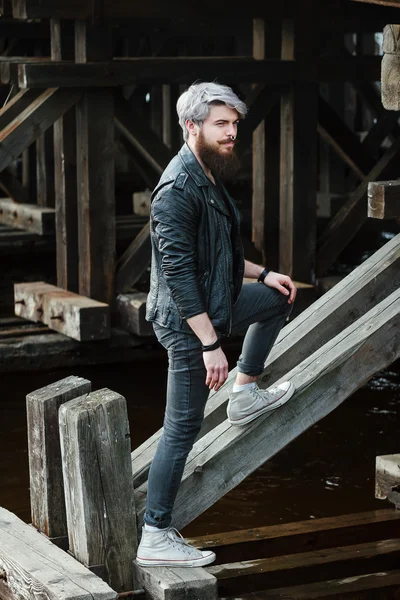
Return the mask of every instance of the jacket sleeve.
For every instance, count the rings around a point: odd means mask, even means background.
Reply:
[[[160,254],[161,267],[165,280],[182,319],[188,319],[201,313],[206,312],[197,276],[197,238],[199,207],[195,201],[187,197],[184,192],[174,189],[170,189],[153,201],[151,211],[156,246]]]

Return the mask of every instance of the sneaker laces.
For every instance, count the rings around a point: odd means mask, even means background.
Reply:
[[[173,527],[169,527],[165,533],[165,537],[172,543],[174,547],[179,547],[184,553],[189,554],[198,554],[199,550],[187,542],[182,535],[177,529]]]
[[[273,400],[276,396],[282,395],[282,391],[277,388],[271,388],[267,390],[263,390],[261,389],[256,385],[250,389],[250,392],[255,399],[260,400],[260,398],[265,401],[269,399]]]

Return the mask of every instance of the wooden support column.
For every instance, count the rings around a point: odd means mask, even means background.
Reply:
[[[56,226],[56,247],[57,285],[61,288],[77,293],[79,289],[78,228],[77,199],[76,146],[76,112],[74,107],[54,124],[54,159]],[[63,22],[59,19],[52,19],[50,23],[51,45],[51,60],[74,59],[73,30],[70,22]]]
[[[130,455],[130,431],[125,398],[109,389],[100,389],[86,396],[72,400],[61,407],[59,412],[61,448],[63,463],[66,508],[70,551],[78,560],[101,576],[118,592],[133,590],[132,562],[136,555],[137,539]]]
[[[37,191],[36,184],[36,144],[31,144],[22,154],[22,186],[24,190],[25,197],[27,202],[32,203],[36,202],[36,195]]]
[[[174,153],[178,151],[181,145],[182,141],[181,129],[178,123],[178,118],[176,108],[176,104],[179,94],[179,86],[176,84],[164,84],[162,87],[163,121],[162,128],[162,139],[164,144]]]
[[[37,203],[39,207],[54,208],[55,204],[54,158],[53,139],[53,128],[50,128],[44,133],[40,135],[36,142],[36,170],[37,192]]]
[[[115,216],[114,151],[114,110],[113,93],[111,89],[99,88],[95,90],[86,92],[77,107],[77,161],[79,253],[79,290],[80,294],[111,304],[114,300],[115,260]],[[77,62],[84,62],[112,59],[111,29],[103,27],[95,27],[85,22],[77,21],[75,28],[75,50]]]
[[[91,391],[91,382],[76,376],[71,376],[30,393],[26,396],[27,411],[28,445],[30,481],[30,491],[32,524],[41,532],[51,538],[66,538],[68,534],[65,507],[58,419],[58,411],[61,404]]]
[[[385,109],[400,111],[400,25],[389,24],[384,28],[383,37],[383,49],[384,55],[382,61],[381,86],[382,94],[382,102]]]
[[[252,240],[256,248],[261,254],[263,264],[267,264],[270,269],[277,270],[279,266],[279,104],[276,104],[253,133],[253,151],[252,168],[253,186],[252,209]],[[281,34],[278,27],[271,27],[271,30],[266,32],[264,19],[256,18],[253,22],[253,55],[255,59],[275,58],[279,57],[280,50]]]
[[[281,135],[280,162],[281,166],[280,199],[280,271],[299,281],[314,283],[315,279],[316,217],[317,115],[317,83],[298,82],[292,85],[290,91],[282,95],[281,106]],[[313,31],[309,17],[316,9],[313,0],[308,0],[299,7],[294,21],[284,20],[282,30],[282,60],[309,59],[312,52]]]

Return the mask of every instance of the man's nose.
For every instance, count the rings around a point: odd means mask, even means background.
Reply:
[[[229,137],[236,137],[237,133],[237,130],[236,125],[232,124],[233,125],[229,125],[226,131],[226,135]]]

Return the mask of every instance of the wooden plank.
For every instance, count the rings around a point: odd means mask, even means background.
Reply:
[[[317,246],[317,258],[316,271],[318,277],[322,276],[361,227],[364,223],[367,217],[367,207],[365,202],[369,182],[389,177],[398,171],[398,153],[400,149],[400,138],[398,138],[379,160],[367,176],[354,191],[349,195],[349,199],[335,215],[331,220],[328,225],[319,238]]]
[[[25,319],[36,322],[43,322],[43,297],[45,293],[59,291],[56,286],[40,281],[39,282],[21,283],[14,284],[14,310],[16,315]]]
[[[33,142],[70,108],[74,105],[81,95],[79,91],[53,89],[49,89],[44,92],[24,110],[0,132],[0,172],[8,166]]]
[[[398,179],[394,181],[372,182],[368,183],[368,217],[381,219],[392,218],[400,218],[400,183]]]
[[[0,110],[0,131],[4,129],[8,125],[36,100],[40,95],[42,91],[26,89],[27,90],[21,90],[8,102]]]
[[[89,298],[68,291],[57,289],[57,291],[51,291],[43,293],[43,321],[50,328],[78,341],[88,341],[106,339],[110,338],[110,310],[108,305]]]
[[[287,60],[259,60],[237,57],[149,57],[115,60],[111,62],[88,63],[84,64],[40,62],[36,61],[21,61],[18,67],[18,81],[20,88],[74,87],[112,87],[131,84],[144,83],[160,84],[187,83],[187,73],[193,73],[194,79],[212,80],[224,74],[224,79],[232,83],[250,83],[267,82],[272,85],[279,85],[305,81],[309,82],[326,81],[380,81],[381,56],[367,56],[360,59],[356,57],[349,59],[326,58],[311,62]]]
[[[117,592],[133,590],[132,560],[136,557],[137,538],[130,459],[130,431],[125,398],[117,393],[107,389],[102,389],[62,405],[59,412],[61,444],[70,552],[81,562],[90,567],[105,566],[107,580]]]
[[[352,323],[355,319],[359,318],[389,294],[400,286],[400,234],[381,248],[304,311],[281,331],[268,359],[261,379],[264,385],[271,386],[288,372]],[[226,418],[226,406],[236,375],[236,368],[229,373],[227,383],[217,392],[211,392],[206,407],[199,438],[218,425]],[[162,428],[132,453],[132,466],[135,487],[144,482],[162,432]]]
[[[217,578],[219,595],[235,594],[277,587],[283,587],[289,580],[291,585],[321,581],[338,577],[350,577],[368,574],[379,570],[395,568],[400,554],[400,539],[390,539],[377,542],[353,545],[285,556],[254,560],[207,567],[204,569]]]
[[[9,198],[0,198],[0,222],[41,235],[49,235],[54,234],[55,224],[55,216],[54,209],[50,208],[44,208],[29,204],[20,204],[15,202]]]
[[[369,155],[357,137],[325,100],[320,96],[318,102],[318,132],[322,138],[333,150],[351,169],[358,179],[362,180],[373,167],[375,163],[373,156]]]
[[[377,600],[378,597],[381,600],[392,600],[398,590],[400,578],[400,570],[387,571],[386,569],[376,573],[348,577],[296,586],[291,586],[268,590],[257,593],[248,594],[238,597],[235,593],[235,600],[274,600],[278,599],[285,600],[310,600],[320,598],[332,598],[343,600]]]
[[[285,375],[283,379],[292,381],[297,390],[292,400],[279,409],[254,421],[244,428],[230,426],[227,419],[196,442],[188,458],[174,509],[174,525],[181,529],[243,480],[247,476],[303,432],[337,407],[375,373],[393,362],[400,354],[400,310],[400,290],[394,292],[384,300]],[[140,523],[145,509],[146,488],[144,484],[136,490],[138,519]],[[224,478],[221,477],[221,464],[224,470]]]
[[[374,4],[383,6],[400,7],[400,0],[351,0],[354,2],[361,2],[370,4]]]
[[[145,320],[146,308],[147,294],[142,292],[135,292],[137,293],[125,294],[120,294],[117,298],[117,309],[119,316],[119,325],[125,330],[140,336],[150,336],[154,335],[152,324]]]
[[[138,566],[135,561],[133,564],[135,586],[143,587],[146,591],[146,596],[151,600],[190,600],[188,599],[214,600],[218,600],[217,585],[217,580],[204,569],[199,567],[187,568],[180,568],[156,567],[146,568]]]
[[[392,508],[379,510],[302,521],[209,535],[188,539],[190,543],[201,549],[215,551],[217,558],[215,564],[220,564],[245,560],[273,557],[308,551],[312,551],[339,546],[364,543],[386,539],[400,537],[400,513]]]
[[[0,562],[7,578],[1,582],[2,586],[0,593],[7,599],[30,598],[33,594],[46,600],[58,599],[63,600],[115,600],[116,593],[103,581],[65,552],[53,544],[45,537],[4,508],[0,508]]]
[[[50,538],[67,536],[67,526],[64,495],[64,487],[62,471],[60,441],[58,422],[58,411],[61,404],[91,391],[91,384],[88,380],[74,376],[70,376],[30,393],[26,397],[29,469],[30,479],[30,496],[32,524],[41,532]]]
[[[394,454],[390,455],[376,456],[375,492],[375,497],[381,499],[385,499],[394,488],[398,488],[400,484],[400,454]]]
[[[143,228],[118,261],[118,269],[116,279],[116,288],[118,293],[123,293],[131,290],[132,288],[146,270],[150,262],[151,256],[150,223],[148,222]]]

